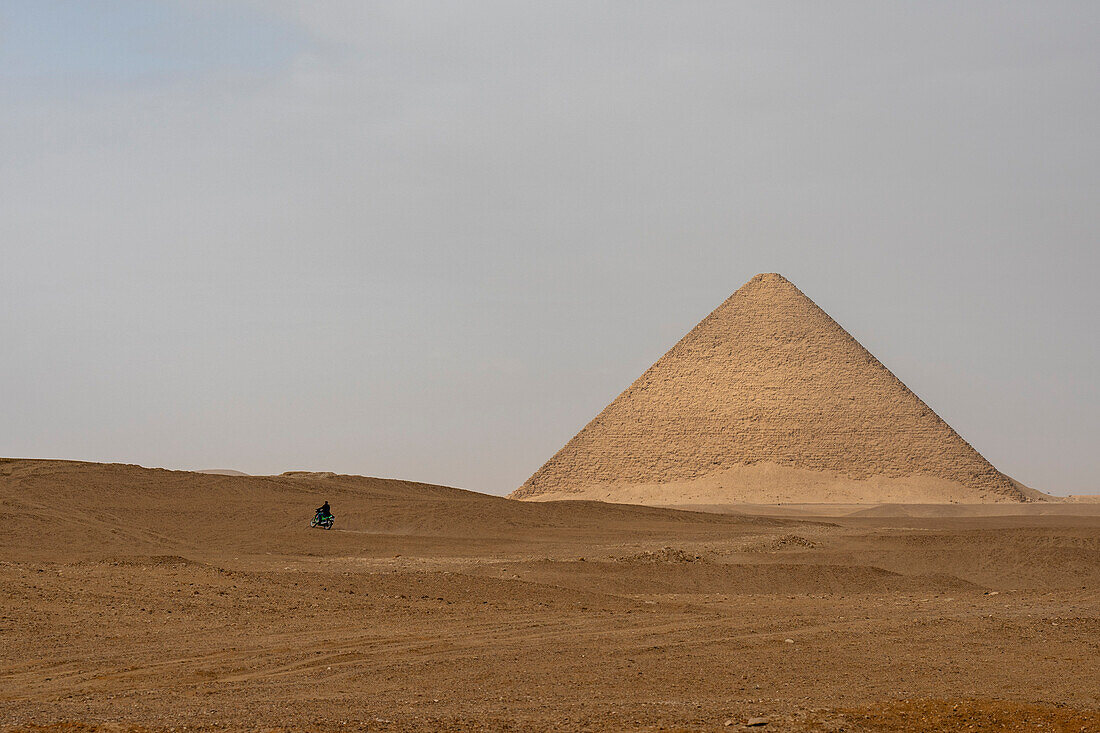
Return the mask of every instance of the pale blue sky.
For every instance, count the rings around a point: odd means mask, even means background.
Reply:
[[[0,405],[0,455],[123,461],[176,468],[230,467],[256,473],[308,468],[425,480],[502,493],[514,488],[697,321],[757,271],[781,271],[845,326],[999,468],[1030,485],[1057,493],[1100,493],[1100,342],[1096,329],[1100,259],[1100,5],[1093,3],[729,3],[19,2],[0,0]]]
[[[296,26],[242,4],[222,3],[150,2],[146,0],[110,0],[87,2],[72,0],[6,0],[0,4],[0,70],[6,84],[29,91],[33,85],[61,86],[71,84],[108,86],[141,83],[163,83],[179,76],[233,72],[273,73],[286,66],[309,45],[308,38]]]

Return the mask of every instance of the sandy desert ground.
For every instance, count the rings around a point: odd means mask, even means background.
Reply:
[[[708,513],[586,502],[521,502],[425,484],[322,474],[246,477],[67,462],[7,460],[0,462],[0,728],[7,730],[593,730],[909,731],[920,730],[1096,731],[1100,729],[1100,515],[1022,505],[994,516],[869,508],[816,518],[806,506],[775,518],[758,506],[750,513]],[[311,510],[327,498],[337,516],[336,530],[309,529]]]

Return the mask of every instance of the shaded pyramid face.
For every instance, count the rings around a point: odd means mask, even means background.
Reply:
[[[761,274],[750,280],[684,337],[517,490],[512,497],[531,499],[583,498],[658,504],[761,502],[952,502],[1027,501],[1022,489],[998,471],[828,315],[779,274]]]

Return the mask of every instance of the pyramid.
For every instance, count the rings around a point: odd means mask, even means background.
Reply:
[[[648,504],[797,503],[972,503],[1029,501],[1038,495],[997,470],[825,312],[780,274],[757,274],[687,334],[511,495],[521,499],[587,499]]]

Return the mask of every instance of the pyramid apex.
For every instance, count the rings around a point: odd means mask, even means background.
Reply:
[[[737,294],[744,295],[749,294],[752,298],[769,297],[773,294],[792,292],[802,295],[801,291],[792,283],[778,272],[764,272],[754,276],[737,290]]]
[[[785,283],[790,284],[790,281],[779,273],[773,272],[768,272],[766,273],[759,273],[750,279],[749,283],[759,282],[778,283]]]

